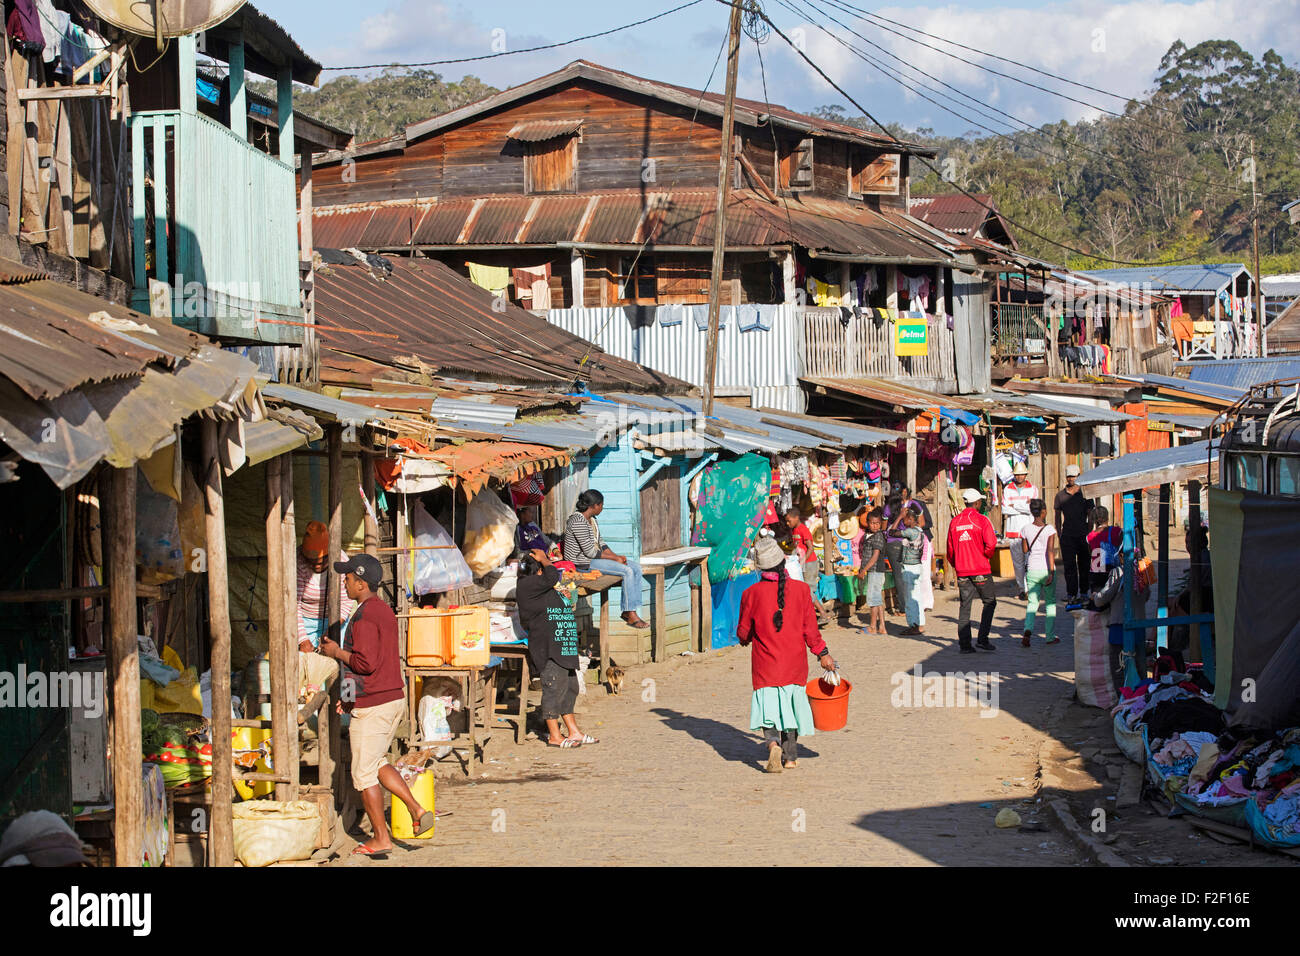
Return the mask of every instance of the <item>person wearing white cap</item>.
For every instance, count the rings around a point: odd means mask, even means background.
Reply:
[[[1066,486],[1056,495],[1054,501],[1055,523],[1059,533],[1063,568],[1067,592],[1066,605],[1073,603],[1088,590],[1090,566],[1090,548],[1087,540],[1093,503],[1083,493],[1076,480],[1080,473],[1080,466],[1072,464],[1066,467]]]
[[[958,630],[961,653],[975,653],[975,647],[989,651],[996,650],[988,638],[996,606],[996,593],[992,576],[990,560],[997,548],[997,540],[991,521],[978,510],[984,495],[972,488],[962,492],[967,507],[952,518],[949,526],[946,555],[957,576],[960,600]],[[983,604],[978,643],[972,647],[970,616],[973,603],[977,593]]]
[[[1041,495],[1029,479],[1027,465],[1018,460],[1013,467],[1013,481],[1004,488],[1002,499],[1005,537],[1009,540],[1011,556],[1020,600],[1026,599],[1026,557],[1020,541],[1022,534],[1034,521],[1028,503]]]

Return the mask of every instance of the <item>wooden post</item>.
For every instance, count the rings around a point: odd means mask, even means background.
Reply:
[[[1169,617],[1169,575],[1168,571],[1169,553],[1169,534],[1171,487],[1169,483],[1160,484],[1159,495],[1159,511],[1157,577],[1157,617],[1164,618]],[[1161,626],[1157,632],[1157,647],[1162,649],[1168,646],[1168,628]]]
[[[370,450],[369,432],[367,428],[367,436],[364,447],[368,449],[361,453],[361,484],[365,499],[369,504],[364,520],[364,549],[367,554],[378,556],[379,543],[379,530],[377,520],[375,485],[375,455]]]
[[[733,125],[739,55],[742,5],[737,2],[732,5],[729,26],[729,48],[721,134],[722,145],[714,222],[713,252],[709,296],[708,333],[704,370],[705,378],[702,408],[706,426],[713,413],[722,280],[724,259],[727,207],[733,176]]]
[[[797,303],[798,297],[796,286],[796,264],[794,252],[792,250],[785,253],[782,260],[783,300],[785,304],[792,305]]]
[[[112,685],[110,702],[112,717],[112,766],[115,812],[114,863],[120,867],[141,867],[143,856],[140,681],[135,570],[136,502],[136,471],[134,466],[124,469],[106,469],[103,473],[103,556],[108,588],[108,669]]]
[[[1189,510],[1189,527],[1191,544],[1189,584],[1190,590],[1189,609],[1192,616],[1202,613],[1201,577],[1199,564],[1200,552],[1199,530],[1201,523],[1200,498],[1201,484],[1199,480],[1188,480],[1187,487]],[[1199,625],[1192,625],[1190,630],[1188,662],[1203,663],[1203,652]]]
[[[332,564],[342,554],[342,498],[344,491],[342,483],[342,425],[335,424],[330,426],[327,433],[328,453],[327,469],[329,504],[328,522],[330,545],[329,563],[327,567],[327,625],[341,621],[341,577],[332,570]],[[339,698],[339,679],[331,681],[330,698],[318,713],[318,744],[319,748],[318,781],[321,786],[334,788],[337,797],[334,776],[341,745],[340,726],[332,711]]]
[[[179,108],[181,112],[191,115],[197,114],[197,39],[195,33],[175,38],[178,54]]]
[[[289,688],[282,656],[286,640],[286,630],[292,629],[292,640],[296,644],[297,627],[291,627],[297,618],[286,616],[283,597],[287,570],[283,561],[282,476],[283,464],[290,459],[290,455],[282,455],[268,460],[266,464],[266,506],[265,529],[267,577],[268,653],[270,680],[272,735],[272,761],[278,776],[289,763],[287,736],[291,715],[289,707],[290,693],[296,694],[296,688]],[[286,799],[287,785],[276,783],[276,799]]]
[[[711,584],[709,576],[708,559],[706,558],[700,562],[701,584],[700,593],[701,605],[701,652],[712,651],[712,607]]]
[[[916,492],[917,466],[917,455],[916,420],[914,416],[907,421],[906,457],[906,477],[907,487],[914,496]]]
[[[284,716],[283,727],[284,743],[287,763],[275,767],[278,775],[288,774],[290,783],[282,785],[277,784],[277,795],[284,788],[284,796],[279,799],[298,800],[300,767],[296,711],[298,684],[296,572],[296,536],[293,480],[294,472],[292,455],[283,455],[281,469],[281,558],[283,571],[281,604],[285,623],[281,637],[280,668],[287,693],[281,702]],[[274,657],[271,666],[272,672],[277,671]],[[273,734],[276,723],[273,703]]]
[[[284,66],[279,70],[277,78],[277,121],[279,141],[279,158],[292,168],[295,149],[294,139],[295,135],[293,103],[293,89],[292,66]]]
[[[229,42],[228,57],[230,96],[230,130],[243,141],[248,139],[247,103],[247,94],[245,80],[245,48],[242,38]]]
[[[232,802],[233,786],[232,717],[230,709],[231,631],[228,599],[227,557],[221,463],[218,448],[217,421],[206,417],[202,422],[202,459],[205,470],[204,494],[207,552],[212,708],[212,806],[209,824],[209,852],[212,865],[222,867],[234,866]]]
[[[571,252],[571,259],[570,268],[571,272],[572,300],[571,307],[576,309],[585,308],[584,294],[585,272],[585,264],[582,251],[574,248]]]

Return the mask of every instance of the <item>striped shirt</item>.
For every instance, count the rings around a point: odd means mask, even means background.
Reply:
[[[563,559],[583,568],[588,567],[591,560],[598,557],[603,552],[604,544],[600,539],[597,525],[593,519],[589,519],[580,512],[575,512],[567,518],[563,544]]]
[[[329,572],[328,568],[316,573],[299,551],[297,555],[297,579],[298,641],[311,640],[314,646],[319,643],[319,638],[327,628],[326,587],[326,576]],[[347,597],[346,593],[340,593],[341,619],[346,621],[355,608],[357,603]],[[319,629],[313,634],[308,621],[323,622],[314,626]]]

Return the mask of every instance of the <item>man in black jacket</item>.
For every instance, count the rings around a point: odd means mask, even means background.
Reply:
[[[1092,502],[1083,493],[1076,480],[1081,471],[1077,465],[1069,465],[1066,469],[1066,485],[1056,496],[1054,501],[1055,523],[1058,532],[1067,594],[1066,603],[1069,604],[1088,593],[1091,554],[1088,542],[1089,524]]]
[[[534,668],[539,672],[542,685],[541,713],[549,732],[548,746],[567,748],[598,743],[597,739],[578,730],[574,713],[578,692],[578,630],[573,608],[555,588],[562,577],[542,550],[533,550],[521,560],[516,589],[516,599],[521,623],[528,636],[528,652]],[[566,737],[560,730],[561,719],[569,733]]]

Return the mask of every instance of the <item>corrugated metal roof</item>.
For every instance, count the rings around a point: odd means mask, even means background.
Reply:
[[[1149,285],[1155,292],[1213,294],[1231,282],[1243,272],[1249,273],[1245,265],[1240,263],[1224,263],[1222,264],[1155,266],[1098,270],[1089,270],[1082,273],[1108,283],[1138,287]]]
[[[1280,379],[1300,378],[1300,356],[1284,357],[1243,358],[1210,360],[1180,363],[1174,367],[1178,377],[1185,375],[1187,380],[1201,384],[1217,385],[1246,390],[1253,386]]]
[[[517,124],[507,134],[508,138],[526,142],[539,142],[576,133],[581,129],[583,121],[580,117],[571,119],[530,121]]]
[[[1008,393],[1014,394],[1016,401],[1038,407],[1054,415],[1065,415],[1068,422],[1074,424],[1120,423],[1134,420],[1135,416],[1105,407],[1095,406],[1058,397],[1033,394],[1018,393]]]
[[[973,236],[991,215],[989,208],[994,204],[990,194],[974,194],[973,199],[962,192],[932,196],[914,196],[910,198],[908,210],[911,215],[937,228],[965,237]]]
[[[491,478],[510,483],[544,469],[565,464],[571,459],[568,451],[549,446],[504,440],[505,441],[471,442],[442,446],[433,451],[430,457],[450,468],[457,482],[469,496],[485,486]]]
[[[17,285],[0,285],[0,373],[34,399],[54,397],[86,383],[139,375],[145,366],[156,362],[168,367],[194,352],[204,340],[196,334],[53,281],[36,279]]]
[[[1192,479],[1213,480],[1212,467],[1207,474],[1207,461],[1217,462],[1218,454],[1217,442],[1206,440],[1185,445],[1130,454],[1104,462],[1080,475],[1077,480],[1079,486],[1088,490],[1095,496],[1130,491],[1161,484]]]
[[[1234,402],[1245,394],[1248,389],[1206,382],[1203,382],[1151,373],[1146,373],[1140,376],[1128,376],[1118,375],[1114,377],[1122,381],[1136,382],[1148,387],[1172,389],[1221,401]]]
[[[380,414],[375,408],[334,398],[330,396],[285,384],[268,382],[261,388],[265,397],[274,401],[303,408],[339,423],[347,425],[381,424],[387,416]]]
[[[433,260],[393,258],[392,271],[384,274],[356,261],[319,270],[316,275],[316,318],[323,343],[330,348],[387,362],[411,355],[429,367],[432,374],[470,374],[505,382],[565,389],[580,375],[595,387],[687,391],[686,383],[600,351],[584,341],[509,302],[501,312],[493,295],[442,263]],[[595,361],[581,367],[585,355]],[[353,330],[383,335],[362,335]]]
[[[485,401],[460,400],[443,397],[439,397],[432,402],[428,412],[435,418],[471,422],[481,422],[487,424],[504,424],[514,421],[518,416],[518,409],[513,406]]]
[[[315,208],[314,217],[318,248],[358,246],[373,251],[422,246],[582,243],[638,246],[652,237],[655,244],[709,248],[713,243],[715,190],[679,190],[644,193],[635,189],[564,196],[488,196],[403,204],[383,203]],[[945,263],[951,261],[954,240],[901,213],[878,213],[859,203],[804,196],[773,203],[752,190],[734,190],[728,208],[727,247],[758,247],[794,243],[816,251],[881,260]],[[419,223],[412,241],[411,222]]]

